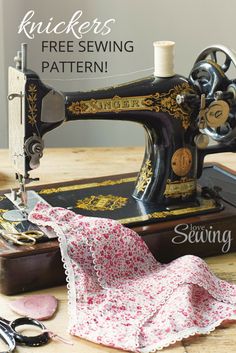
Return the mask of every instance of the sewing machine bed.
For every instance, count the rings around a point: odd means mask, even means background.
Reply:
[[[139,233],[143,238],[156,258],[162,262],[168,262],[173,259],[186,254],[194,254],[202,257],[215,255],[236,250],[236,225],[235,221],[236,213],[236,174],[224,167],[217,165],[209,165],[204,168],[203,174],[198,185],[212,187],[217,186],[221,188],[219,203],[215,204],[214,200],[199,198],[199,206],[186,207],[182,209],[174,209],[168,210],[151,206],[146,207],[138,201],[133,200],[132,195],[136,178],[136,173],[130,174],[77,181],[73,181],[61,184],[47,185],[33,188],[52,206],[62,206],[81,214],[89,216],[106,217],[116,219]],[[57,240],[45,240],[33,246],[17,246],[9,243],[0,238],[0,291],[7,295],[58,285],[66,282]],[[0,228],[7,229],[25,230],[31,225],[28,221],[13,223],[5,221],[2,216],[3,212],[13,208],[11,203],[4,195],[5,191],[0,193]]]

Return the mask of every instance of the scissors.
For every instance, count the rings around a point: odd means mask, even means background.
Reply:
[[[12,321],[9,321],[5,319],[0,317],[0,339],[8,345],[8,350],[0,353],[9,353],[15,350],[17,344],[23,345],[31,347],[35,347],[40,346],[45,344],[49,341],[50,337],[49,333],[46,331],[46,327],[40,322],[37,320],[26,317],[18,318]],[[34,336],[27,336],[23,335],[17,331],[16,332],[16,328],[23,325],[28,325],[35,326],[41,329],[42,333],[38,335]]]
[[[7,240],[7,241],[11,241],[13,244],[18,245],[35,245],[38,239],[42,238],[44,235],[45,234],[41,231],[37,230],[31,230],[19,232],[18,231],[14,231],[10,232],[5,230],[1,230],[0,232],[3,238]]]

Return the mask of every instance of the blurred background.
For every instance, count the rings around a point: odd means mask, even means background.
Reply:
[[[171,40],[176,42],[175,57],[175,72],[187,76],[199,52],[209,45],[219,43],[236,49],[235,28],[235,22],[236,4],[235,0],[228,0],[223,2],[219,0],[181,0],[177,1],[169,0],[162,1],[158,0],[69,0],[65,1],[51,0],[0,0],[0,137],[0,148],[6,148],[8,143],[7,120],[7,69],[9,65],[15,65],[13,59],[22,42],[28,43],[28,67],[38,73],[43,82],[63,91],[90,90],[129,81],[152,74],[153,70],[153,41],[160,40]],[[89,32],[81,40],[101,41],[134,41],[134,52],[88,53],[41,53],[41,42],[45,40],[68,40],[79,41],[71,34],[48,34],[36,35],[32,41],[23,34],[18,34],[18,27],[24,15],[28,10],[34,10],[35,14],[32,20],[36,22],[42,21],[46,24],[51,16],[56,23],[63,21],[68,22],[76,10],[83,10],[81,22],[90,21],[96,18],[102,22],[114,17],[116,23],[111,25],[112,30],[110,34],[103,36]],[[60,147],[89,146],[121,146],[144,145],[144,132],[142,127],[133,123],[106,121],[77,121],[68,123],[49,133],[45,138],[46,146]],[[104,73],[42,73],[41,63],[45,60],[51,61],[68,60],[80,61],[108,61],[108,72]]]

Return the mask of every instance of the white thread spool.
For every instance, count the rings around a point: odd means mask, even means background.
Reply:
[[[153,43],[154,49],[154,76],[161,77],[171,77],[175,75],[174,70],[174,50],[175,42],[171,41],[157,41]]]

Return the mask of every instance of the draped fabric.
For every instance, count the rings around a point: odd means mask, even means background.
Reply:
[[[210,271],[206,263],[200,258],[190,255],[184,256],[164,265],[156,261],[143,240],[136,232],[123,226],[118,222],[113,220],[81,216],[62,208],[54,208],[44,204],[38,204],[29,216],[29,220],[34,223],[54,230],[58,236],[61,251],[68,282],[69,310],[70,319],[69,332],[74,335],[102,344],[136,352],[151,352],[169,345],[192,335],[209,333],[225,320],[236,320],[236,286],[218,278]]]

